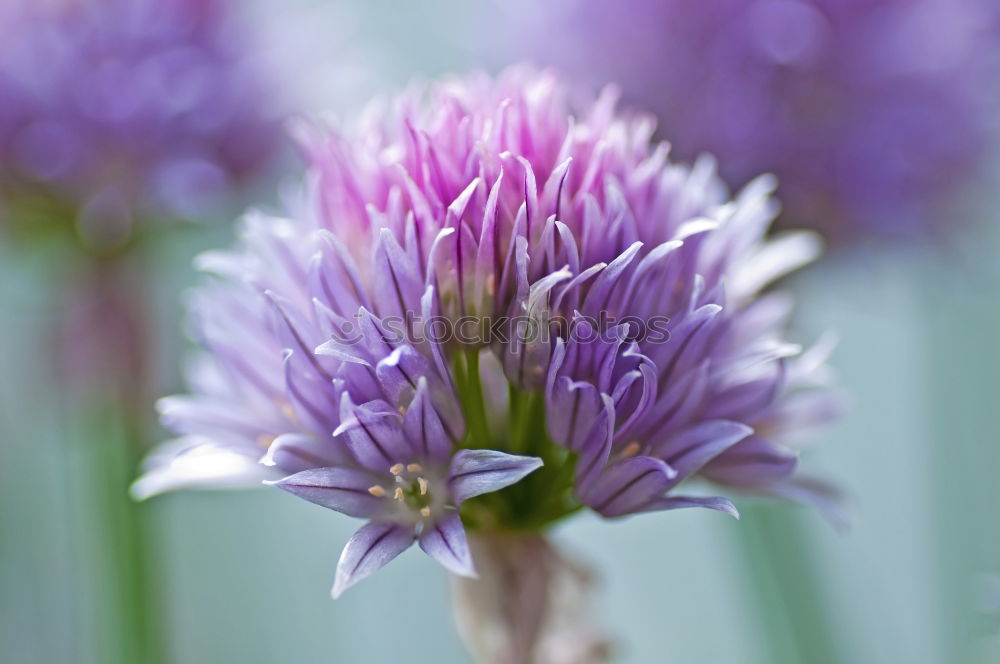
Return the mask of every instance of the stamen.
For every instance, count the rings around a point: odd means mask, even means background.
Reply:
[[[398,463],[389,468],[391,475],[397,476],[404,470],[404,466],[402,463]]]
[[[640,443],[636,441],[632,441],[627,445],[621,453],[621,458],[629,458],[635,456],[641,449]]]
[[[420,514],[424,517],[426,518],[430,516],[431,512],[430,508],[425,506],[426,507],[424,507],[420,509]]]
[[[404,493],[402,488],[400,487],[396,487],[394,494],[394,496],[395,500],[402,501],[404,500]]]
[[[296,423],[298,419],[295,411],[291,403],[283,399],[278,399],[277,404],[282,414],[292,423]]]
[[[419,487],[420,495],[426,495],[428,492],[428,481],[423,477],[418,477],[417,480]]]
[[[383,497],[387,494],[384,488],[378,485],[373,486],[368,488],[368,492],[372,495],[376,497]]]
[[[416,463],[411,463],[405,468],[410,472],[418,472],[422,470],[422,466],[420,464]]]
[[[407,410],[406,406],[401,406],[403,405],[399,406],[398,411],[400,414],[405,415],[405,414]]]

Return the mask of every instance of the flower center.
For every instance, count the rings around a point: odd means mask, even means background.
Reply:
[[[423,474],[423,467],[418,463],[397,463],[389,468],[389,472],[394,478],[394,486],[391,491],[392,499],[398,501],[412,511],[417,512],[424,518],[431,517],[432,496],[429,490],[429,481]],[[389,495],[390,491],[378,484],[369,488],[370,494],[380,497]]]

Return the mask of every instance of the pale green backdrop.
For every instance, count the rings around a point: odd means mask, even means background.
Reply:
[[[709,511],[673,512],[609,524],[590,517],[577,518],[556,534],[561,542],[601,571],[601,611],[620,641],[616,661],[634,663],[904,662],[911,664],[1000,661],[999,615],[977,610],[981,604],[1000,606],[1000,543],[997,478],[1000,473],[1000,260],[1000,213],[990,200],[969,207],[969,230],[921,251],[867,247],[833,256],[791,281],[800,305],[794,336],[805,343],[832,327],[842,340],[833,362],[852,400],[850,413],[806,454],[806,464],[839,479],[854,496],[852,532],[839,535],[814,513],[779,507],[767,514],[752,508],[741,523]],[[156,524],[169,661],[184,664],[467,662],[451,627],[445,575],[415,549],[334,603],[327,595],[338,554],[357,522],[273,490],[173,495],[152,500],[143,511]],[[47,373],[51,318],[62,270],[31,252],[0,246],[0,662],[103,664],[117,637],[103,613],[108,578],[96,574],[102,533],[87,520],[94,449],[105,449],[118,433],[92,425],[73,401],[60,396]],[[351,109],[361,96],[393,87],[410,76],[469,69],[467,36],[459,26],[473,15],[468,3],[332,5],[320,2],[255,0],[249,13],[268,36],[301,29],[301,16],[337,17],[300,50],[277,47],[263,55],[299,74],[296,104]],[[227,226],[186,228],[166,237],[147,261],[155,322],[158,392],[179,391],[180,324],[178,294],[197,279],[188,266],[197,251],[229,242]],[[750,551],[752,537],[766,538],[775,564],[761,566]],[[803,569],[821,592],[819,601],[799,586]],[[799,618],[826,623],[815,635]],[[258,194],[263,201],[274,201],[277,184]]]

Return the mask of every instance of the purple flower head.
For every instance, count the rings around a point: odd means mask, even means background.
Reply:
[[[797,233],[761,240],[776,210],[770,178],[757,180],[731,201],[706,158],[689,167],[669,163],[666,145],[652,145],[650,118],[616,113],[613,93],[577,107],[552,73],[515,68],[494,79],[484,76],[451,79],[372,106],[355,122],[336,129],[310,125],[299,134],[311,170],[304,195],[283,220],[254,213],[245,220],[241,247],[200,258],[201,267],[220,277],[193,295],[194,332],[206,351],[190,374],[192,394],[162,400],[163,423],[180,437],[152,457],[134,489],[139,497],[188,486],[236,485],[263,479],[312,502],[370,521],[343,552],[334,593],[388,562],[417,538],[425,550],[456,574],[472,572],[463,529],[536,531],[586,506],[609,518],[651,510],[701,506],[737,513],[728,499],[675,492],[680,483],[698,479],[748,492],[822,502],[831,496],[824,484],[798,477],[792,435],[831,416],[837,404],[825,386],[825,345],[807,353],[781,339],[790,304],[782,293],[759,295],[763,286],[817,254],[814,237]]]
[[[998,52],[998,14],[990,0],[636,0],[624,11],[615,4],[568,0],[546,3],[533,29],[525,29],[523,7],[505,5],[519,36],[517,57],[532,56],[601,84],[613,80],[623,87],[626,98],[657,111],[660,133],[672,142],[677,154],[686,160],[705,151],[719,157],[721,173],[729,183],[742,184],[762,171],[778,175],[786,225],[810,224],[837,241],[864,235],[915,235],[955,219],[942,206],[961,193],[985,155],[983,148],[991,132]],[[486,42],[492,53],[503,52],[504,46]]]
[[[227,0],[109,0],[40,2],[13,0],[0,9],[0,193],[11,200],[41,192],[70,206],[84,223],[120,224],[140,215],[191,216],[264,166],[278,139],[274,118],[268,115],[263,77],[248,52],[246,36],[236,26]]]

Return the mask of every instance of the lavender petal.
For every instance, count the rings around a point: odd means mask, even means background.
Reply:
[[[217,488],[246,488],[256,486],[262,481],[275,478],[276,473],[242,452],[218,446],[195,437],[184,437],[165,444],[165,449],[159,450],[145,462],[145,473],[131,485],[130,494],[137,500],[143,500],[165,492],[182,489]]]
[[[543,461],[539,458],[508,454],[492,450],[476,450],[464,449],[457,452],[452,459],[448,480],[455,505],[459,505],[467,499],[512,485],[543,465]]]
[[[712,460],[725,452],[753,433],[753,429],[741,423],[724,420],[713,420],[700,423],[682,432],[669,441],[662,450],[660,455],[678,471],[678,482],[696,472]]]
[[[308,469],[279,480],[265,483],[279,488],[305,500],[350,516],[365,518],[371,518],[381,514],[387,502],[368,490],[379,485],[379,477],[367,471],[343,467],[310,468]]]
[[[738,519],[740,514],[730,500],[722,497],[669,496],[658,500],[648,505],[645,511],[662,511],[698,507],[716,510],[726,513]]]
[[[452,443],[445,429],[441,418],[432,401],[426,378],[420,377],[415,397],[410,403],[403,420],[403,427],[408,439],[421,457],[430,460],[446,458],[450,452]]]
[[[382,568],[401,553],[412,545],[414,538],[413,530],[409,527],[390,523],[370,522],[355,533],[345,547],[339,559],[333,587],[331,593],[334,599],[338,598],[346,589]]]
[[[421,533],[419,540],[420,547],[449,571],[459,576],[476,577],[465,531],[457,511],[448,511],[433,524],[426,525]]]
[[[678,472],[659,459],[646,456],[639,456],[624,459],[603,470],[588,489],[582,498],[587,505],[606,517],[614,517],[642,510],[647,505],[661,497],[668,489]]]
[[[344,442],[357,459],[359,463],[367,468],[380,472],[384,471],[397,463],[406,462],[413,456],[413,451],[403,435],[401,417],[399,413],[387,403],[382,401],[373,401],[356,406],[351,402],[349,394],[344,392],[341,408],[341,425],[332,433]]]
[[[260,459],[260,463],[266,466],[275,466],[288,473],[295,473],[309,468],[333,466],[344,461],[345,453],[338,449],[331,437],[321,438],[307,434],[289,433],[277,437],[269,446],[264,456]]]
[[[701,474],[712,481],[730,486],[753,489],[769,486],[786,478],[793,473],[797,465],[798,455],[793,451],[779,446],[759,436],[750,436],[732,446],[701,469]]]

